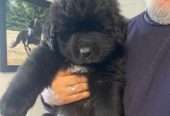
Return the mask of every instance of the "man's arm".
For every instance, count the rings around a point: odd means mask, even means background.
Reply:
[[[25,116],[28,110],[34,103],[38,95],[43,89],[45,87],[49,84],[50,80],[50,76],[49,73],[51,74],[52,72],[47,70],[51,70],[49,67],[49,69],[42,66],[41,65],[45,63],[45,57],[42,57],[44,53],[44,49],[42,53],[42,48],[38,48],[33,54],[31,58],[28,58],[26,62],[21,66],[15,76],[3,97],[0,103],[0,110],[1,116]],[[37,59],[40,59],[38,62]]]

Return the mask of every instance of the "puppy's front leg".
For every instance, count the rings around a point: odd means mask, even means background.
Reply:
[[[95,116],[124,116],[123,113],[124,113],[123,110],[123,98],[122,100],[123,94],[123,84],[120,82],[113,82],[113,87],[109,86],[109,83],[107,83],[101,88],[100,88],[99,92],[102,88],[103,89],[102,93],[97,95],[98,98],[97,99],[95,102]]]
[[[54,66],[51,66],[50,62],[51,62],[49,58],[53,56],[48,52],[46,53],[47,49],[46,51],[42,50],[42,48],[37,48],[40,49],[36,51],[31,57],[32,58],[28,58],[26,62],[21,66],[16,75],[10,84],[0,103],[0,110],[1,116],[25,116],[28,110],[34,103],[38,95],[43,89],[45,87],[50,83],[54,69],[52,72],[52,68],[54,68]]]

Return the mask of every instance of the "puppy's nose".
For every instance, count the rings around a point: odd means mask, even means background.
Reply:
[[[80,53],[82,57],[86,57],[90,56],[91,52],[91,49],[89,48],[80,48]]]

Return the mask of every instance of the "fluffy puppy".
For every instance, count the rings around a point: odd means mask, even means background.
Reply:
[[[88,77],[88,82],[91,94],[91,98],[67,105],[56,107],[56,112],[55,116],[123,116],[122,98],[124,85],[123,69],[124,49],[124,43],[126,36],[126,21],[119,13],[118,5],[116,0],[62,0],[53,3],[51,7],[48,23],[45,36],[48,39],[42,43],[32,54],[19,69],[3,97],[0,104],[1,116],[25,116],[27,112],[33,105],[37,97],[45,87],[49,86],[53,80],[54,75],[57,70],[70,68],[74,73],[82,73]]]

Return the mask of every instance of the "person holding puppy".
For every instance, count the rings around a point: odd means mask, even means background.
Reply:
[[[170,116],[170,60],[170,54],[169,50],[170,46],[170,0],[146,0],[147,7],[146,11],[145,11],[134,18],[129,22],[128,34],[127,45],[127,60],[126,73],[127,85],[125,89],[124,100],[125,116]],[[68,71],[61,71],[56,74],[56,78],[53,82],[50,89],[49,88],[42,93],[42,99],[45,105],[50,109],[55,106],[69,104],[90,97],[90,94],[88,90],[87,79],[82,75],[75,75]]]

